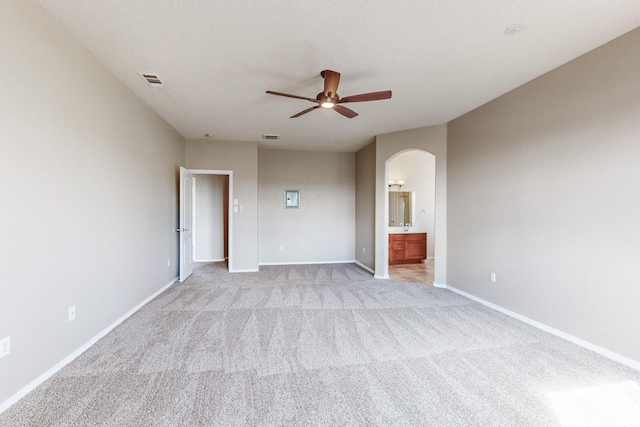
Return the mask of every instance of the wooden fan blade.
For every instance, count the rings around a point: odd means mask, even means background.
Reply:
[[[313,107],[311,107],[294,115],[289,118],[296,118],[301,116],[307,113],[320,107],[321,106],[317,105]]]
[[[325,70],[320,73],[324,79],[324,95],[328,97],[328,98],[332,98],[336,96],[337,91],[340,79],[340,73],[330,70]]]
[[[274,95],[287,97],[291,98],[302,99],[307,100],[313,102],[317,102],[317,100],[315,99],[305,97],[294,95],[279,92],[271,91],[266,91],[267,94],[270,94]]]
[[[359,114],[354,111],[348,108],[344,107],[340,105],[334,105],[333,109],[344,116],[350,119],[357,116]]]
[[[370,101],[388,99],[392,97],[392,92],[388,90],[389,91],[384,91],[374,92],[356,95],[345,97],[340,99],[337,103],[358,102]]]

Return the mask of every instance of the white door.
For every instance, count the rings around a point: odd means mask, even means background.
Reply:
[[[192,223],[193,181],[193,174],[181,166],[180,171],[180,215],[179,222],[180,244],[180,251],[179,255],[180,265],[179,274],[180,278],[180,282],[184,282],[192,273],[193,269],[193,255],[192,251],[193,245]]]

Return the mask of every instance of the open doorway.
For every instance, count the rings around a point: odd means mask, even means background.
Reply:
[[[232,248],[233,244],[232,223],[233,172],[232,171],[187,169],[180,167],[180,226],[177,230],[180,234],[180,267],[179,276],[182,283],[192,274],[194,263],[200,261],[210,262],[219,261],[225,261],[228,270],[232,271],[233,267]],[[208,240],[212,235],[217,236],[212,242]],[[196,246],[199,239],[199,247]]]
[[[229,217],[228,208],[229,204],[228,195],[229,175],[205,174],[194,174],[193,219],[193,246],[194,262],[223,262],[228,263],[228,223]]]
[[[422,150],[407,150],[389,160],[387,164],[388,192],[388,203],[387,238],[389,242],[388,274],[391,279],[420,283],[434,284],[435,234],[435,155]]]

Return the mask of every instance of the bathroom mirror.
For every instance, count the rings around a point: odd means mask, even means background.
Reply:
[[[389,227],[401,227],[408,223],[413,225],[413,202],[414,192],[393,191],[389,191]]]

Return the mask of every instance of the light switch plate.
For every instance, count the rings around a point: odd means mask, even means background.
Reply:
[[[0,358],[4,357],[10,353],[10,336],[8,336],[0,340]]]

